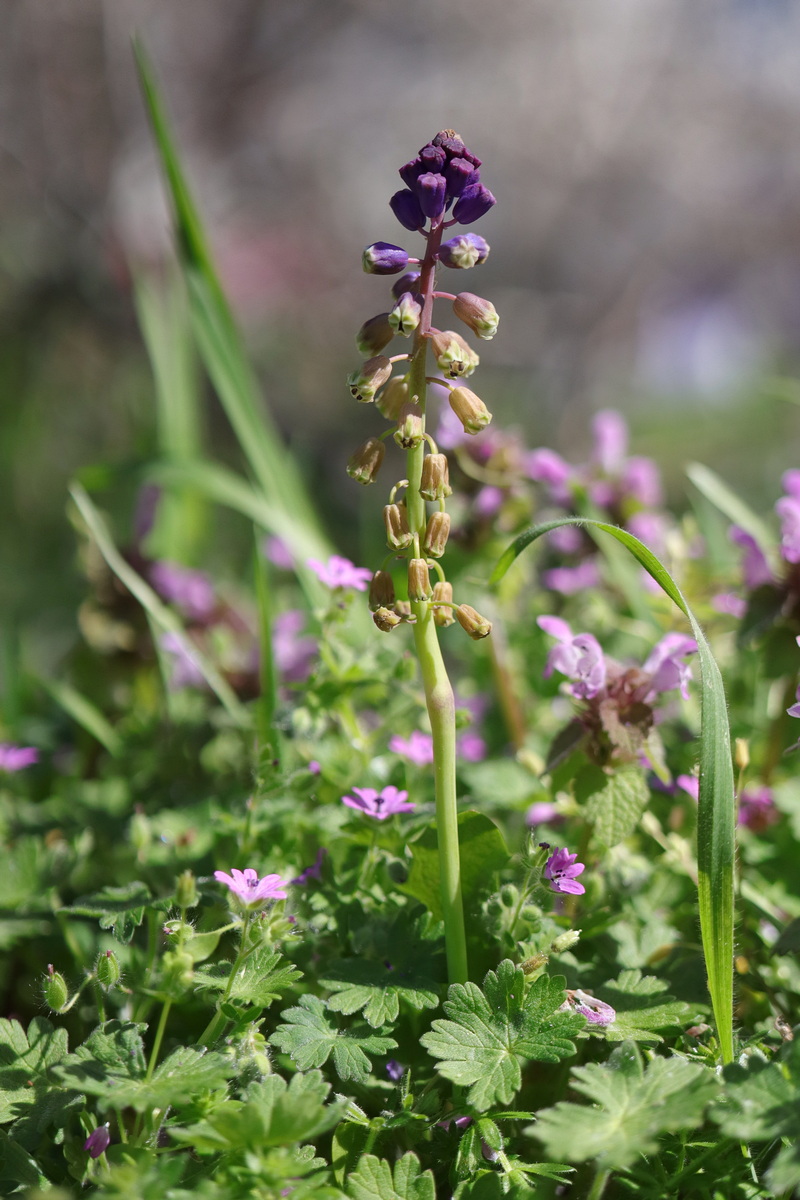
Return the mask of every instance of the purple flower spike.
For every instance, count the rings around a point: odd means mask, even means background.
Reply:
[[[433,749],[433,739],[431,735],[417,731],[413,731],[408,740],[396,735],[391,738],[389,744],[390,751],[406,758],[415,765],[424,766],[432,763],[434,758]]]
[[[111,1141],[108,1124],[95,1128],[85,1141],[83,1147],[84,1151],[88,1151],[91,1158],[96,1159],[100,1157],[108,1147]]]
[[[438,259],[446,267],[457,269],[469,269],[486,261],[490,248],[487,242],[481,236],[470,232],[458,235],[441,244],[438,254]]]
[[[332,588],[348,588],[360,591],[366,591],[372,578],[372,571],[366,568],[358,568],[348,559],[333,554],[326,565],[315,559],[308,559],[307,563],[324,584]]]
[[[22,747],[6,743],[0,743],[0,771],[15,772],[34,764],[38,761],[38,750],[32,747]]]
[[[396,813],[412,811],[415,807],[414,803],[407,803],[407,791],[401,791],[394,786],[387,786],[380,793],[374,788],[352,788],[357,797],[343,796],[341,801],[346,805],[378,820],[384,820]]]
[[[267,902],[286,898],[288,892],[284,890],[289,881],[282,879],[278,874],[269,874],[260,879],[254,868],[247,868],[243,871],[233,868],[230,875],[218,869],[213,876],[219,883],[224,883],[244,907],[262,907]]]
[[[425,216],[434,220],[438,219],[444,211],[446,199],[446,183],[444,175],[427,173],[420,176],[415,185],[415,192],[422,210]]]
[[[383,242],[376,242],[365,249],[362,256],[362,263],[364,271],[371,274],[384,275],[395,274],[405,270],[408,264],[409,256],[404,249],[395,245]]]
[[[578,895],[586,893],[583,885],[577,882],[577,876],[583,873],[586,865],[576,862],[577,854],[571,854],[563,848],[554,852],[547,860],[544,870],[544,877],[550,881],[551,889],[556,892]]]
[[[468,185],[479,183],[479,173],[476,169],[466,158],[457,157],[450,160],[445,170],[445,178],[447,182],[447,192],[450,197],[459,198]]]
[[[577,698],[590,699],[598,694],[606,685],[606,664],[601,647],[593,635],[587,633],[574,636],[568,624],[561,619],[553,616],[543,616],[537,619],[537,624],[548,634],[558,640],[559,644],[549,652],[544,674],[547,678],[556,670],[574,681],[570,690]]]
[[[425,223],[425,215],[417,197],[410,189],[404,189],[394,194],[390,200],[390,208],[401,225],[411,231],[415,231],[423,227]]]
[[[677,633],[670,633],[660,640],[653,649],[643,665],[643,670],[652,676],[651,688],[647,698],[652,698],[659,693],[679,688],[683,700],[688,699],[688,684],[692,677],[691,668],[679,660],[685,656],[697,652],[697,643],[693,638]]]
[[[467,185],[457,201],[453,210],[453,217],[459,224],[471,224],[487,213],[496,202],[495,196],[483,185],[479,183]]]

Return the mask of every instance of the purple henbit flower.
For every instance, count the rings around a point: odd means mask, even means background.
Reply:
[[[391,785],[386,787],[380,792],[372,788],[353,788],[355,799],[349,796],[342,797],[342,802],[347,806],[357,810],[368,816],[378,820],[384,820],[397,813],[412,811],[415,806],[413,802],[407,802],[408,793]]]
[[[96,1159],[100,1157],[107,1149],[111,1141],[108,1123],[105,1125],[95,1128],[86,1139],[83,1146],[84,1151],[88,1151],[91,1158]]]
[[[214,878],[225,885],[245,908],[262,908],[265,903],[287,898],[288,893],[284,890],[290,882],[275,874],[269,874],[259,879],[257,871],[250,867],[242,871],[232,867],[231,875],[219,870],[214,872]]]
[[[643,671],[651,676],[651,688],[642,699],[651,700],[657,694],[679,688],[683,700],[688,699],[688,684],[692,677],[690,666],[680,660],[686,656],[697,652],[697,643],[693,638],[677,633],[670,633],[660,640],[651,652],[643,665]]]
[[[568,624],[561,619],[553,616],[543,616],[537,619],[537,623],[546,633],[556,638],[559,644],[549,652],[544,674],[547,679],[556,670],[574,680],[571,691],[577,698],[590,699],[603,690],[606,680],[606,663],[601,647],[593,635],[587,633],[574,636]]]
[[[800,562],[800,500],[793,496],[784,496],[779,499],[775,506],[775,510],[781,521],[781,553],[783,558],[787,563],[794,564]]]
[[[314,864],[306,868],[296,877],[289,881],[293,885],[302,885],[307,883],[311,878],[321,882],[322,874],[322,866],[327,853],[327,849],[323,847],[318,850]]]
[[[16,772],[36,763],[39,756],[38,750],[32,747],[23,747],[8,743],[0,743],[0,771],[10,772]]]
[[[729,529],[729,539],[743,551],[741,562],[741,566],[746,589],[751,591],[772,582],[772,573],[766,558],[763,552],[754,538],[742,528],[735,525]]]
[[[591,423],[595,442],[592,457],[602,471],[608,475],[618,474],[624,462],[628,443],[628,429],[624,418],[616,410],[603,410],[596,414]]]
[[[332,588],[354,589],[360,591],[366,591],[372,578],[372,572],[366,568],[358,568],[349,560],[337,555],[332,555],[326,564],[312,558],[307,560],[307,564],[324,584]]]
[[[433,763],[434,757],[432,736],[418,731],[413,731],[407,740],[395,734],[389,741],[389,750],[405,758],[416,765],[423,766]]]
[[[213,585],[205,573],[162,560],[152,564],[149,571],[150,582],[161,597],[169,603],[174,604],[190,621],[206,621],[213,613],[216,603]]]
[[[563,816],[558,810],[557,806],[551,802],[545,801],[539,801],[531,805],[527,811],[525,819],[527,825],[535,827],[541,824],[554,824],[564,820]]]
[[[676,780],[677,785],[685,792],[696,802],[699,800],[699,779],[696,775],[680,774]]]
[[[554,892],[580,895],[586,893],[583,885],[577,881],[577,876],[583,873],[585,869],[585,864],[577,862],[577,853],[571,854],[564,848],[555,851],[547,860],[544,870],[544,876],[550,883],[550,887]]]
[[[542,572],[542,582],[549,589],[563,595],[573,595],[583,591],[587,591],[597,586],[600,582],[600,575],[596,563],[590,559],[587,559],[573,567],[565,566],[551,568]]]

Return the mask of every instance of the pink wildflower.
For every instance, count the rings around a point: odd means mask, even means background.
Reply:
[[[366,568],[358,568],[349,560],[337,555],[332,555],[326,564],[312,558],[307,560],[307,565],[311,568],[324,584],[332,588],[347,588],[359,591],[366,591],[372,578],[372,571]]]
[[[94,1129],[87,1138],[84,1143],[83,1149],[88,1152],[91,1158],[96,1159],[100,1157],[108,1147],[111,1141],[108,1123]]]
[[[276,874],[269,874],[260,879],[257,872],[252,868],[247,868],[243,871],[233,868],[230,875],[220,870],[213,872],[216,880],[225,884],[241,903],[246,907],[261,907],[265,902],[286,898],[287,893],[284,889],[289,883]]]
[[[407,740],[395,734],[389,741],[389,750],[399,755],[418,766],[424,766],[433,762],[434,757],[432,736],[418,731],[413,731]]]
[[[15,772],[34,764],[38,761],[38,751],[32,747],[22,747],[6,743],[0,743],[0,771]]]
[[[385,787],[380,793],[374,788],[353,788],[356,798],[348,796],[342,797],[342,803],[378,820],[384,820],[396,813],[411,811],[415,807],[414,803],[406,803],[408,794],[392,785]]]
[[[556,892],[578,895],[585,893],[585,887],[577,881],[577,876],[583,873],[586,864],[576,862],[577,854],[570,854],[564,847],[555,851],[547,860],[544,870],[544,877],[550,881],[551,889]]]

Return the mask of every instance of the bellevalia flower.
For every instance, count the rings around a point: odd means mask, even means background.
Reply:
[[[326,564],[314,558],[307,559],[307,564],[324,584],[332,588],[343,588],[366,591],[373,574],[369,569],[356,567],[349,559],[336,555],[332,555]]]
[[[261,907],[267,902],[286,898],[288,893],[284,890],[289,882],[277,874],[269,874],[259,879],[257,871],[251,867],[242,871],[232,867],[231,874],[218,870],[214,872],[214,878],[225,885],[245,907]]]
[[[564,847],[555,851],[547,860],[544,870],[544,876],[550,883],[551,889],[556,892],[578,895],[585,893],[585,887],[577,881],[577,876],[583,873],[585,869],[585,864],[577,862],[577,853],[571,855]]]
[[[384,820],[397,813],[412,811],[416,805],[407,802],[408,793],[392,785],[386,787],[380,792],[372,788],[353,788],[356,797],[342,796],[342,802],[347,806],[360,811],[366,815],[378,820]]]

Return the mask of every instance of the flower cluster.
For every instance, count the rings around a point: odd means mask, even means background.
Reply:
[[[399,276],[391,289],[391,307],[365,321],[356,337],[357,347],[367,360],[347,378],[351,394],[362,403],[372,403],[393,426],[379,437],[370,437],[352,454],[347,473],[361,484],[373,484],[383,464],[388,434],[407,454],[406,477],[392,486],[383,514],[388,547],[393,558],[406,560],[408,600],[397,599],[391,571],[381,570],[374,575],[369,597],[375,625],[384,632],[430,613],[439,627],[458,622],[472,639],[484,638],[492,626],[469,605],[456,605],[441,563],[452,525],[445,501],[451,493],[448,460],[426,428],[426,386],[432,383],[447,393],[452,417],[466,436],[476,436],[492,419],[482,399],[462,383],[474,372],[480,358],[460,331],[435,327],[432,322],[434,300],[450,300],[455,317],[478,339],[490,340],[497,330],[498,314],[490,302],[471,292],[449,293],[435,290],[436,269],[466,270],[485,262],[490,249],[485,240],[470,230],[444,240],[445,231],[455,225],[470,225],[487,213],[496,200],[480,179],[480,161],[453,130],[439,132],[399,173],[405,186],[391,197],[390,208],[404,229],[421,233],[426,242],[422,258],[411,257],[403,247],[382,240],[367,247],[361,260],[367,274]],[[413,338],[412,351],[388,357],[384,352],[395,336]],[[426,374],[429,348],[439,373],[435,378]],[[436,583],[431,582],[430,569],[436,571]]]
[[[575,698],[584,702],[577,718],[587,736],[586,749],[597,762],[639,761],[645,753],[655,719],[654,706],[661,694],[678,689],[684,699],[688,698],[688,684],[691,679],[691,669],[684,659],[698,650],[694,638],[678,633],[669,633],[656,644],[642,666],[626,667],[605,655],[595,637],[588,633],[574,635],[566,621],[554,616],[541,616],[536,623],[558,643],[549,652],[544,673],[546,678],[557,671],[571,681],[567,689]]]
[[[775,512],[779,519],[781,536],[779,545],[780,561],[773,570],[762,547],[753,535],[737,525],[730,526],[729,539],[740,549],[742,578],[745,590],[749,594],[765,589],[772,593],[769,607],[776,615],[780,614],[795,620],[800,616],[800,470],[794,469],[785,472],[781,479],[785,494],[775,503]],[[748,600],[737,593],[723,593],[714,597],[714,605],[718,610],[728,612],[741,620],[748,610]]]

